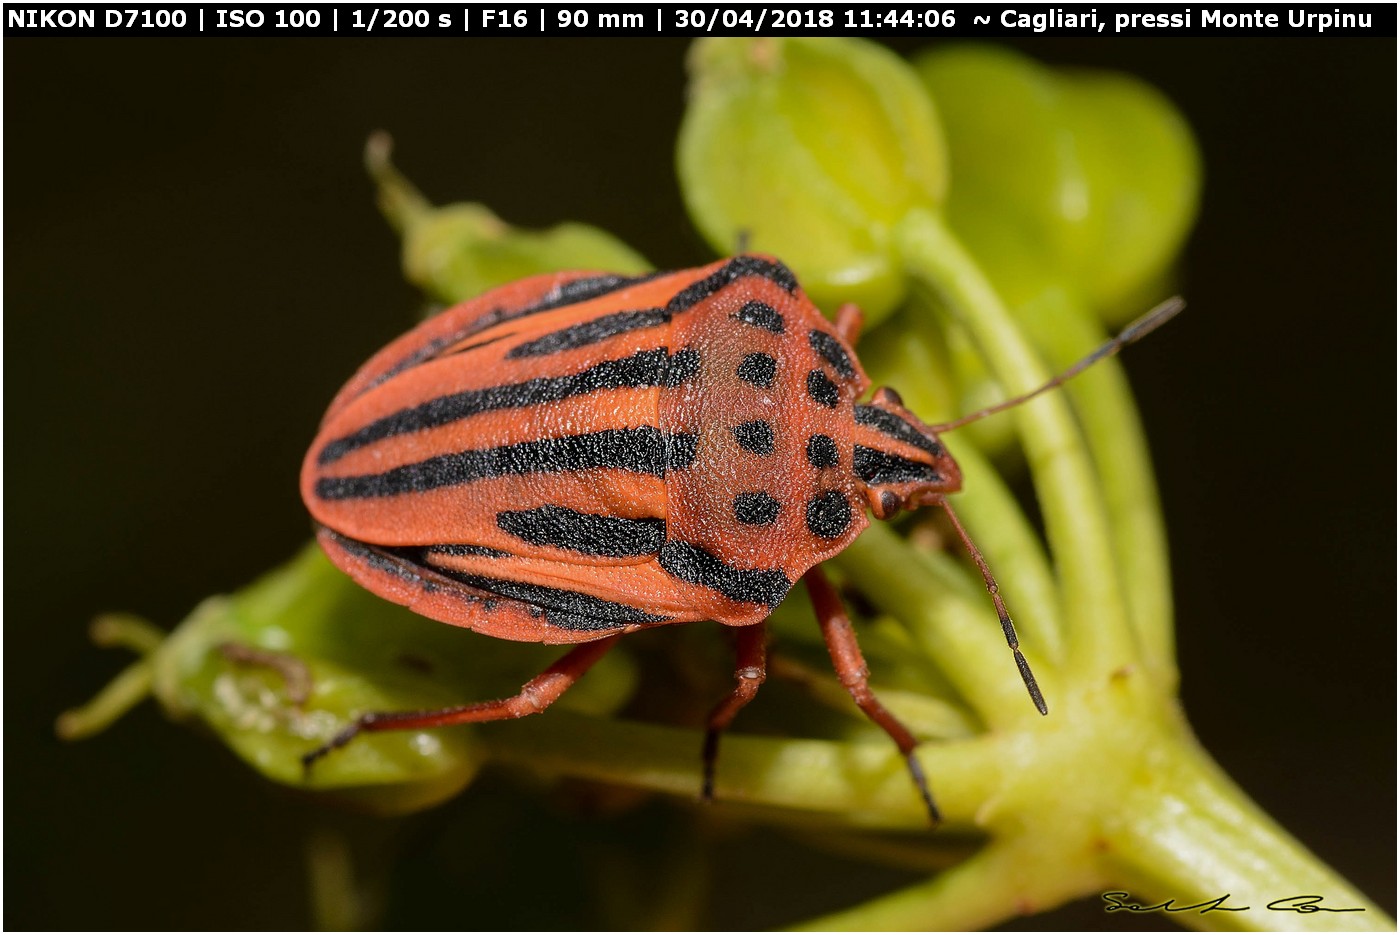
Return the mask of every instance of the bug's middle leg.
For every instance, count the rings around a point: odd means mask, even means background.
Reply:
[[[736,630],[736,646],[735,685],[732,694],[719,703],[710,713],[702,754],[703,763],[702,800],[713,801],[714,778],[720,737],[737,715],[754,697],[766,678],[766,620]]]
[[[576,646],[543,672],[525,684],[518,694],[502,699],[427,711],[387,712],[370,712],[359,716],[353,723],[322,746],[302,757],[303,768],[308,772],[317,760],[348,743],[361,733],[391,730],[409,730],[442,727],[465,723],[512,719],[540,712],[554,702],[615,645],[621,633]]]
[[[803,577],[812,600],[837,676],[862,711],[889,735],[904,756],[912,778],[934,823],[938,823],[941,818],[928,787],[922,768],[914,753],[918,742],[911,732],[876,698],[868,683],[868,667],[859,647],[853,627],[839,596],[819,566],[814,566]]]

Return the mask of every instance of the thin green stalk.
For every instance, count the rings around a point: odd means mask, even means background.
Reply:
[[[1114,553],[1099,484],[1082,437],[1063,398],[1051,392],[1017,408],[1014,412],[1032,472],[1064,598],[1065,625],[1071,652],[1075,657],[1093,659],[1102,672],[1111,672],[1138,661],[1130,629],[1123,624],[1126,609],[1113,564]],[[897,235],[910,272],[928,287],[943,295],[982,347],[992,369],[1010,394],[1030,391],[1050,376],[1014,323],[997,294],[975,262],[937,216],[926,210],[911,211]]]
[[[1064,661],[1065,652],[1062,596],[1043,544],[1006,483],[976,448],[949,437],[945,443],[967,475],[975,479],[974,488],[952,496],[954,507],[969,526],[997,531],[995,535],[979,543],[1016,623],[1020,638],[1038,656],[1058,665]],[[985,601],[987,614],[992,614],[991,602]]]
[[[869,901],[851,909],[812,919],[794,927],[795,931],[968,931],[985,929],[1005,921],[1011,910],[1022,916],[1050,909],[1081,894],[1085,881],[1060,874],[1041,873],[1013,841],[999,840],[991,843],[965,861],[923,883]]]
[[[762,738],[730,732],[723,740],[716,779],[716,795],[718,802],[781,808],[821,814],[830,821],[862,827],[928,829],[928,817],[911,783],[902,758],[884,738],[868,743]],[[480,733],[493,758],[550,774],[563,775],[694,798],[699,793],[701,764],[698,732],[588,716],[558,709],[544,716],[503,725],[481,725]],[[918,753],[949,828],[970,827],[990,788],[995,787],[1003,768],[992,745],[981,738],[946,744],[927,744]]]
[[[862,582],[866,594],[877,607],[903,621],[931,658],[936,660],[960,694],[989,726],[1018,724],[1036,715],[1010,657],[986,593],[966,580],[961,569],[946,553],[931,554],[915,549],[888,527],[878,524],[868,529],[834,562],[854,579]],[[1053,669],[1028,647],[1027,655],[1048,697],[1055,683]]]
[[[56,720],[55,729],[58,736],[65,740],[80,740],[100,733],[151,694],[154,670],[151,659],[143,658],[126,668],[85,705],[63,712]]]
[[[1117,566],[1143,662],[1165,692],[1174,695],[1179,678],[1176,666],[1168,544],[1147,441],[1123,368],[1105,361],[1071,382],[1065,389],[1071,395],[1096,465],[1111,528]],[[1027,325],[1056,366],[1068,366],[1106,338],[1101,328],[1066,295],[1061,294],[1026,311]]]

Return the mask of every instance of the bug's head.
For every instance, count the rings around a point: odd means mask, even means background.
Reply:
[[[889,388],[879,388],[869,403],[855,404],[853,469],[876,518],[888,519],[901,510],[936,503],[945,495],[961,490],[962,478],[960,469],[932,429],[905,408],[899,394]]]

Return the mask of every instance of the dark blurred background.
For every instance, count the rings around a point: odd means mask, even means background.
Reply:
[[[608,228],[663,267],[693,266],[711,256],[690,230],[672,174],[672,145],[682,112],[684,42],[655,40],[259,40],[18,40],[4,45],[5,597],[5,925],[8,929],[241,929],[309,926],[303,845],[311,826],[347,827],[365,862],[392,864],[386,927],[485,929],[558,925],[539,905],[507,894],[543,890],[553,902],[587,898],[598,838],[625,842],[638,816],[592,817],[547,801],[499,773],[441,810],[398,825],[341,817],[270,788],[221,749],[143,707],[98,738],[71,747],[54,740],[53,716],[92,695],[127,659],[87,645],[86,622],[99,611],[128,608],[170,627],[205,595],[234,589],[291,554],[309,535],[295,480],[303,450],[332,392],[366,356],[411,322],[419,297],[399,276],[397,244],[375,209],[359,155],[370,130],[391,130],[402,168],[436,201],[483,200],[510,222],[539,227],[570,218]],[[1185,705],[1202,741],[1251,796],[1329,864],[1393,912],[1395,895],[1395,408],[1395,43],[1391,41],[1030,41],[1020,47],[1050,63],[1121,67],[1161,87],[1191,120],[1205,153],[1205,204],[1181,272],[1191,311],[1128,357],[1153,444],[1172,541]],[[732,833],[706,926],[775,925],[882,891],[909,878],[788,846],[778,835]],[[545,839],[529,882],[492,863],[491,841],[526,834]],[[801,871],[811,883],[810,907],[765,906],[763,874]],[[1028,922],[1050,928],[1118,927],[1092,900]],[[533,825],[505,827],[494,802],[520,793]],[[656,802],[642,808],[675,825],[687,812]],[[610,924],[581,907],[578,927]]]

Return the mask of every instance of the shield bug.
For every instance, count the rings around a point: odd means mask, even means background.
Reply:
[[[926,426],[886,387],[861,402],[870,382],[853,351],[861,324],[860,310],[846,305],[832,323],[805,297],[791,271],[771,257],[740,255],[702,268],[632,277],[576,272],[537,276],[496,289],[427,320],[373,356],[335,397],[304,462],[300,486],[323,548],[332,561],[368,590],[434,619],[509,640],[577,645],[512,697],[433,711],[367,713],[304,760],[307,766],[364,731],[426,728],[525,716],[549,706],[627,632],[708,619],[737,628],[735,689],[708,718],[702,794],[710,796],[719,737],[766,677],[764,620],[800,578],[806,583],[837,673],[859,707],[895,741],[932,816],[938,815],[916,757],[914,736],[874,697],[850,620],[819,564],[849,546],[869,521],[928,504],[943,507],[983,575],[1026,687],[1040,712],[1047,710],[987,565],[950,508],[947,495],[960,490],[961,474],[938,434],[1009,407],[1058,384],[1162,323],[1180,306],[1166,305],[1037,390],[945,425]]]

